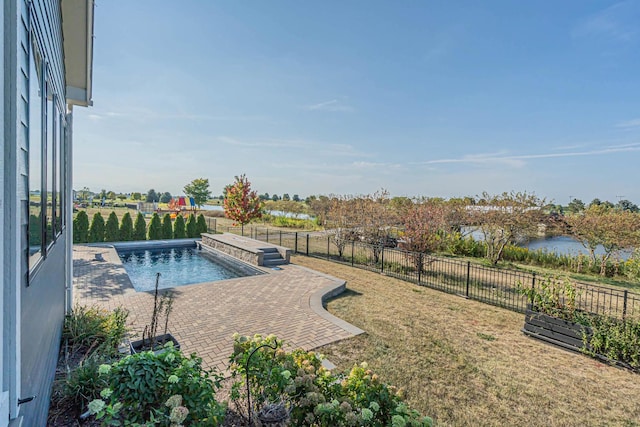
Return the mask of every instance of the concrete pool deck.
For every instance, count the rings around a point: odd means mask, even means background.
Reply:
[[[363,333],[360,329],[326,312],[323,307],[323,298],[339,294],[345,287],[345,281],[292,264],[280,266],[280,270],[262,269],[268,274],[173,288],[175,298],[172,312],[169,319],[169,330],[180,342],[182,350],[187,354],[194,352],[203,359],[203,365],[225,371],[233,348],[233,334],[252,335],[258,333],[263,335],[274,334],[292,348],[314,349],[324,345]],[[145,325],[149,323],[153,307],[153,293],[135,291],[115,249],[107,246],[73,245],[73,296],[74,304],[97,306],[110,310],[120,306],[130,311],[128,320],[133,332],[141,335]]]

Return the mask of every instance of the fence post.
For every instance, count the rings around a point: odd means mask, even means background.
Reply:
[[[306,256],[309,256],[309,233],[307,233],[306,236]]]
[[[329,259],[330,245],[330,238],[331,237],[327,236],[327,259]]]
[[[536,279],[536,274],[534,271],[532,274],[532,291],[530,301],[530,303],[533,309],[534,298],[534,294]]]
[[[627,308],[628,296],[628,290],[625,289],[624,292],[623,308],[622,317],[623,321],[626,317]]]
[[[266,228],[266,241],[268,244],[269,240],[269,230],[270,229]]]
[[[297,254],[298,252],[298,232],[295,232],[295,236],[294,253]]]
[[[214,218],[213,221],[214,219],[214,234],[217,233],[217,219]]]
[[[279,230],[279,245],[282,246],[282,230]]]
[[[352,239],[351,250],[351,265],[353,268],[354,264],[354,244],[355,244],[353,240]]]
[[[467,261],[467,266],[466,285],[466,296],[468,299],[469,295],[470,277],[470,265],[471,265],[470,261]]]
[[[421,251],[418,255],[418,284],[422,283],[421,282],[421,275],[423,267],[423,254]]]
[[[384,245],[382,245],[381,254],[381,273],[385,272],[384,271]]]

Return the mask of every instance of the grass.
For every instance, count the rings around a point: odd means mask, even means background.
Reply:
[[[347,369],[364,360],[387,382],[404,389],[410,405],[434,418],[439,426],[480,425],[580,426],[585,425],[640,426],[640,377],[636,374],[600,363],[586,356],[565,351],[524,336],[520,331],[524,322],[524,315],[418,286],[371,272],[312,258],[295,256],[292,262],[347,280],[348,292],[328,302],[327,307],[331,313],[365,330],[367,334],[323,347],[319,350],[341,369]]]

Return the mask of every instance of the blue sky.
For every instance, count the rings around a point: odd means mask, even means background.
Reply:
[[[121,192],[156,190],[180,194],[185,184],[198,177],[208,178],[215,195],[238,174],[246,173],[257,192],[300,194],[367,194],[384,187],[393,195],[450,197],[525,190],[566,205],[571,195],[587,202],[596,197],[616,202],[619,196],[640,203],[640,111],[640,1],[392,1],[146,1],[98,0],[95,12],[94,107],[74,109],[74,187]]]

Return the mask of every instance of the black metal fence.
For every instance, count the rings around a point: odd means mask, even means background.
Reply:
[[[337,245],[333,235],[322,232],[292,232],[253,226],[245,226],[243,235],[255,239],[290,248],[297,254],[320,258],[369,270],[438,290],[519,312],[524,312],[529,301],[521,290],[525,288],[539,289],[547,278],[529,272],[485,266],[465,261],[358,242],[352,241]],[[619,318],[630,316],[640,316],[640,295],[624,289],[573,282],[577,289],[575,303],[577,309]],[[218,232],[243,233],[241,227],[224,226],[215,228],[215,222],[211,231]]]

